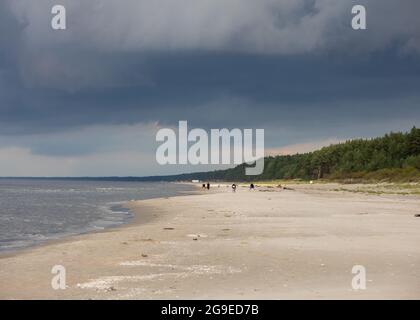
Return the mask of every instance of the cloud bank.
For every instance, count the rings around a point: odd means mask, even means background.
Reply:
[[[365,0],[361,1],[343,0],[131,0],[112,1],[92,0],[60,0],[67,10],[67,31],[55,31],[50,27],[52,6],[59,3],[54,0],[2,0],[0,6],[0,146],[10,163],[34,156],[67,159],[94,157],[107,153],[113,160],[113,173],[134,173],[134,167],[126,165],[134,157],[130,149],[142,154],[143,163],[154,164],[154,139],[149,125],[172,126],[185,119],[194,127],[213,128],[265,128],[268,148],[279,148],[290,145],[303,145],[312,141],[379,135],[391,130],[406,129],[420,123],[420,18],[420,2],[416,0]],[[356,3],[367,7],[367,30],[359,32],[351,29],[351,9]],[[128,139],[126,128],[136,128],[144,137],[138,143],[123,147]],[[85,166],[74,166],[63,173],[86,174]],[[94,168],[92,172],[104,172],[112,166],[110,161]],[[137,174],[158,173],[150,168]],[[0,176],[17,170],[5,169]],[[81,139],[82,131],[89,139]]]

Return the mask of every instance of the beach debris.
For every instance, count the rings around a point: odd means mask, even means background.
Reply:
[[[126,245],[129,243],[125,242],[120,243]]]
[[[106,283],[101,283],[100,285],[96,286],[97,285],[93,286],[92,287],[90,283],[86,283],[82,284],[81,283],[77,283],[76,287],[82,289],[93,289],[96,291],[103,291],[107,292],[116,291],[116,289],[115,287],[106,285]]]
[[[142,252],[141,257],[145,258],[149,256],[148,255],[143,253]]]
[[[142,266],[146,267],[167,268],[173,270],[185,271],[194,273],[195,274],[213,274],[234,273],[241,272],[241,269],[235,268],[231,266],[213,265],[181,265],[171,264],[151,263],[140,260],[136,261],[126,261],[119,264],[122,266]],[[144,280],[151,280],[155,278],[156,274],[144,276],[142,277],[148,277]],[[179,275],[180,277],[189,275],[187,273],[183,274],[177,273],[172,273],[173,276]],[[104,288],[108,287],[116,282],[106,282],[106,286]],[[167,273],[161,273],[159,276],[172,275]]]
[[[107,292],[116,291],[116,288],[112,286],[111,286],[107,288],[105,288],[106,293]]]
[[[153,281],[157,279],[164,279],[171,278],[175,280],[189,277],[192,275],[204,275],[219,274],[223,275],[243,272],[242,270],[233,266],[213,265],[189,265],[185,266],[181,265],[151,264],[144,261],[127,261],[120,263],[120,265],[129,266],[166,267],[172,270],[178,270],[175,272],[169,272],[155,273],[143,275],[131,275],[123,276],[121,275],[107,276],[91,279],[84,283],[78,283],[76,287],[83,289],[108,292],[117,290],[115,286],[119,286],[121,284],[132,284],[136,282]],[[141,293],[145,289],[139,288],[138,289]]]
[[[199,238],[205,238],[209,237],[205,234],[188,234],[187,237],[189,237],[194,238],[192,239],[196,240]],[[193,239],[195,238],[197,238],[197,239]]]
[[[222,229],[222,231],[230,231],[232,229],[227,228],[226,229]]]
[[[414,217],[420,217],[420,214],[415,214]]]
[[[170,227],[166,227],[162,229],[166,230],[173,230],[176,228]]]
[[[200,238],[207,238],[207,235],[205,234],[187,234],[187,237],[191,237],[194,241],[197,241],[199,237]]]

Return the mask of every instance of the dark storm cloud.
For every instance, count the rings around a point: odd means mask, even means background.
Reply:
[[[98,58],[93,55],[77,61],[91,70],[91,77],[97,77],[98,81],[82,87],[65,88],[31,87],[20,88],[20,94],[15,96],[12,108],[1,108],[1,118],[7,120],[2,127],[3,132],[23,131],[27,132],[56,130],[70,127],[104,123],[112,124],[157,120],[163,123],[172,124],[181,119],[187,119],[197,126],[213,127],[226,126],[254,126],[272,122],[283,123],[292,122],[302,118],[339,120],[343,118],[359,119],[371,115],[397,115],[417,113],[418,105],[409,106],[395,105],[396,101],[418,96],[420,73],[417,57],[401,59],[397,56],[377,56],[357,62],[347,60],[334,62],[319,58],[298,57],[290,58],[271,56],[190,53],[186,54],[168,54],[157,57],[143,57],[139,63],[135,54],[121,55],[117,58],[125,62],[119,69],[114,57]],[[148,74],[139,78],[138,74]],[[113,76],[108,80],[107,73]],[[81,85],[81,79],[76,85]],[[375,101],[383,103],[378,105]]]
[[[50,10],[55,1],[36,1],[17,0],[1,2],[0,69],[0,133],[9,135],[59,131],[99,124],[129,124],[152,121],[172,125],[183,118],[196,127],[272,127],[304,125],[308,133],[349,123],[359,123],[392,119],[420,119],[418,86],[420,82],[419,57],[420,22],[417,16],[419,1],[360,1],[368,7],[368,31],[356,32],[350,29],[350,8],[356,1],[303,0],[273,1],[232,0],[228,1],[112,1],[62,1],[68,8],[68,31],[55,33],[50,27]]]

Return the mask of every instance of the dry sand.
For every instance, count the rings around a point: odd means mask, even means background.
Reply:
[[[226,298],[239,299],[359,299],[420,298],[420,219],[413,216],[420,211],[420,196],[369,195],[347,192],[331,192],[332,186],[296,185],[293,190],[263,189],[252,191],[240,187],[235,194],[225,187],[215,188],[216,192],[162,199],[155,199],[129,203],[136,214],[136,220],[129,225],[99,233],[84,235],[26,250],[13,255],[3,255],[0,259],[0,299],[11,299],[222,299]],[[351,287],[353,265],[363,265],[367,272],[367,289],[356,291]],[[55,265],[62,265],[66,267],[67,285],[66,290],[53,290],[51,268]]]

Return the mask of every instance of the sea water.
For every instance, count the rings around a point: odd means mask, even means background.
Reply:
[[[0,252],[12,251],[41,243],[51,239],[58,239],[66,236],[85,233],[120,225],[130,221],[132,214],[124,205],[127,201],[173,196],[189,193],[193,190],[193,186],[173,183],[151,182],[106,181],[31,179],[0,179]]]

